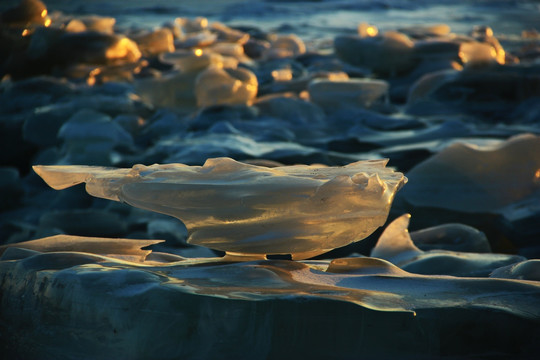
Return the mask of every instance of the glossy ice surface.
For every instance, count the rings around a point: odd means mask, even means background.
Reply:
[[[385,359],[449,358],[443,354],[453,354],[452,358],[472,359],[463,344],[470,344],[481,354],[501,353],[511,358],[521,350],[537,353],[540,315],[540,284],[534,281],[486,278],[462,278],[451,276],[429,276],[412,274],[382,259],[362,257],[301,261],[267,260],[226,263],[222,258],[206,259],[187,259],[169,254],[169,260],[156,260],[155,253],[148,254],[144,260],[125,260],[138,248],[148,246],[148,240],[123,239],[113,252],[110,240],[61,235],[57,237],[21,243],[14,247],[0,247],[0,277],[2,317],[10,327],[0,339],[0,343],[17,355],[7,358],[50,359],[110,358],[149,359],[212,359],[233,354],[235,359],[255,359],[310,358],[356,359],[359,354],[383,354]]]
[[[529,198],[538,197],[540,186],[540,137],[533,134],[521,134],[496,145],[481,147],[461,142],[457,142],[447,147],[434,156],[413,168],[407,175],[411,183],[406,187],[401,195],[413,206],[420,207],[442,208],[471,213],[476,212],[495,212],[508,205]]]
[[[88,193],[94,196],[127,203],[133,206],[170,215],[182,220],[190,232],[188,242],[231,253],[260,257],[269,254],[291,254],[294,259],[308,258],[364,238],[385,223],[395,193],[407,181],[403,174],[385,168],[387,160],[360,161],[341,167],[329,167],[322,165],[301,165],[270,168],[244,164],[228,158],[207,159],[203,166],[189,166],[181,164],[155,165],[148,166],[136,165],[131,169],[120,169],[84,166],[35,166],[34,170],[52,187],[59,190],[84,182]]]

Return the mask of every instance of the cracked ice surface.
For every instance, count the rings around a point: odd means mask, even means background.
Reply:
[[[385,222],[395,194],[407,180],[403,175],[385,167],[387,160],[361,161],[341,167],[329,167],[322,165],[301,165],[270,168],[244,164],[228,158],[207,159],[203,166],[189,166],[181,164],[153,165],[149,166],[137,165],[130,169],[122,169],[82,166],[34,166],[35,171],[52,187],[59,190],[84,182],[88,193],[94,196],[127,203],[133,206],[170,215],[182,220],[191,233],[188,242],[231,253],[262,257],[267,254],[291,254],[294,259],[308,258],[365,238]]]

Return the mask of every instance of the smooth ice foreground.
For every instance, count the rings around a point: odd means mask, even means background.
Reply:
[[[307,261],[265,260],[225,263],[222,258],[206,259],[187,259],[169,254],[158,254],[139,249],[157,241],[120,239],[116,242],[109,239],[60,235],[54,237],[0,247],[1,323],[0,346],[7,357],[50,359],[211,359],[223,356],[237,359],[330,358],[342,359],[359,358],[407,358],[469,355],[472,347],[475,354],[492,354],[511,357],[537,352],[540,333],[540,282],[494,278],[465,278],[412,274],[382,259],[359,257]]]
[[[364,238],[385,223],[394,195],[407,180],[401,173],[385,168],[387,160],[361,161],[341,167],[329,167],[322,165],[301,165],[270,168],[240,163],[229,158],[207,159],[203,166],[189,166],[181,164],[155,165],[148,166],[136,165],[131,169],[119,169],[83,166],[34,166],[34,170],[52,187],[59,190],[84,182],[88,193],[94,196],[127,203],[133,206],[170,215],[182,220],[190,232],[189,243],[225,251],[230,254],[262,258],[269,254],[291,254],[293,259],[305,259]]]

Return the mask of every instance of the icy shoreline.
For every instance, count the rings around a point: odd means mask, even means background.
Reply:
[[[35,11],[29,19],[1,9],[0,105],[0,246],[0,347],[15,358],[213,358],[225,354],[236,358],[333,357],[526,357],[538,354],[540,287],[538,272],[540,253],[540,36],[529,27],[540,9],[531,1],[510,6],[504,2],[375,2],[328,1],[300,3],[282,1],[244,2],[231,0],[212,8],[209,1],[185,2],[177,7],[139,0],[131,10],[111,4],[53,1]],[[206,248],[187,243],[189,228],[174,218],[88,196],[80,185],[60,192],[48,188],[31,169],[33,165],[84,165],[133,168],[127,176],[153,176],[161,182],[160,172],[173,164],[201,165],[217,157],[229,157],[247,164],[225,160],[238,172],[209,182],[222,186],[256,168],[258,186],[238,181],[220,221],[232,222],[275,209],[251,192],[289,165],[317,163],[337,167],[368,158],[403,173],[411,179],[397,195],[384,231],[302,262],[278,259],[295,254],[293,243],[272,252],[267,242],[259,255],[274,254],[269,260],[243,262],[226,257],[201,238]],[[359,192],[347,192],[351,184],[374,194],[388,186],[374,175],[358,175],[346,174],[330,189],[346,199],[323,208],[328,219],[348,211]],[[206,215],[214,202],[228,195],[196,181],[191,184],[203,201],[192,200]],[[292,204],[310,196],[285,186],[265,200]],[[153,210],[175,205],[167,184],[150,185],[166,199],[151,204]],[[323,239],[337,229],[323,222],[317,233]],[[299,230],[307,234],[318,229],[308,218]],[[68,187],[74,178],[67,175],[59,181]],[[295,228],[283,218],[283,232]],[[313,199],[329,201],[322,190]],[[301,208],[302,215],[318,207]],[[91,181],[81,174],[76,182]]]

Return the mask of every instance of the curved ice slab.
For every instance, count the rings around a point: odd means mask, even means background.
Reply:
[[[119,169],[83,166],[34,166],[34,170],[52,187],[59,190],[85,181],[87,193],[94,196],[127,203],[133,206],[170,215],[182,220],[190,232],[188,242],[232,253],[261,257],[268,254],[291,254],[294,259],[308,258],[364,238],[385,223],[395,192],[407,181],[403,174],[384,168],[388,160],[362,161],[353,163],[343,167],[329,167],[322,165],[302,165],[268,168],[244,164],[228,158],[208,159],[203,166],[189,166],[181,164],[155,165],[148,166],[136,165],[131,169]]]

